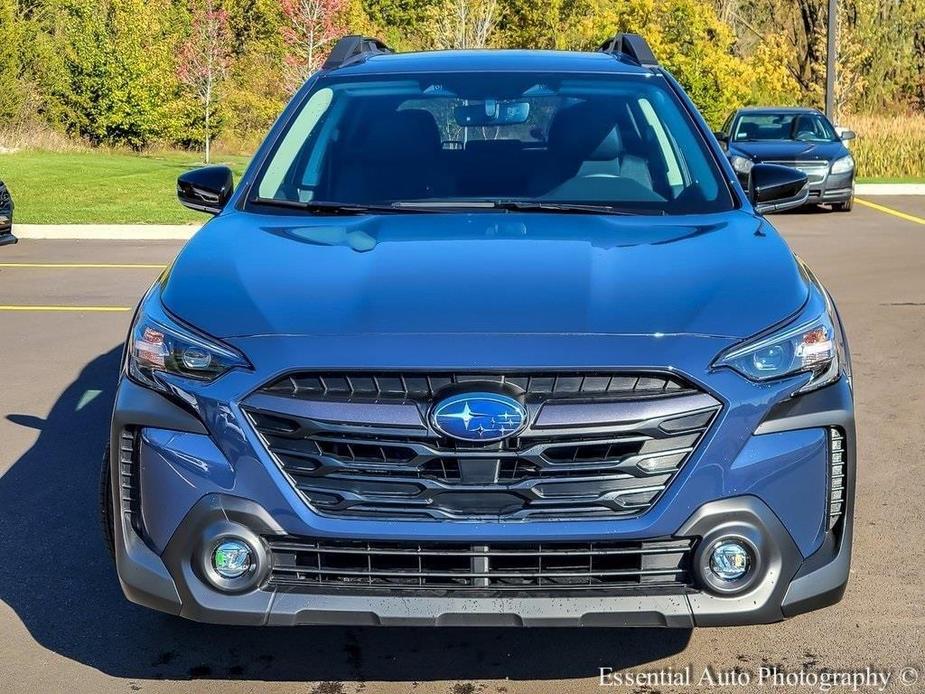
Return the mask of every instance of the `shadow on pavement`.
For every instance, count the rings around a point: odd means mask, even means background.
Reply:
[[[135,679],[220,678],[307,681],[402,681],[512,679],[545,679],[596,677],[600,666],[631,667],[680,652],[689,643],[690,630],[507,629],[421,629],[316,627],[256,629],[196,624],[134,606],[123,598],[100,534],[97,512],[97,475],[107,433],[121,349],[117,347],[93,360],[58,399],[46,421],[25,413],[3,413],[11,422],[41,430],[38,440],[0,479],[0,593],[40,646],[113,676]]]
[[[772,217],[779,216],[785,217],[788,216],[812,215],[845,214],[843,213],[838,213],[829,206],[825,206],[811,203],[797,208],[771,214]]]

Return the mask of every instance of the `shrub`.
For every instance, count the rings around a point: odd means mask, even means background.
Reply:
[[[177,125],[173,107],[178,91],[173,57],[175,40],[171,38],[165,17],[170,18],[171,8],[169,0],[104,0],[62,0],[55,8],[55,27],[51,37],[56,61],[45,69],[48,96],[46,109],[50,120],[71,133],[96,144],[125,145],[137,150],[174,133]]]
[[[221,136],[222,144],[232,151],[249,151],[256,147],[285,104],[285,96],[280,87],[281,66],[279,62],[263,53],[254,51],[242,56],[235,64],[221,94],[221,113],[225,127]]]
[[[27,94],[22,82],[23,66],[21,47],[25,40],[24,22],[18,17],[17,4],[14,0],[0,0],[0,25],[3,29],[0,35],[0,122],[8,123],[20,120]]]

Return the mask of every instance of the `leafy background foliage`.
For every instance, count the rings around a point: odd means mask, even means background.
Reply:
[[[154,147],[201,149],[208,133],[224,151],[249,153],[300,82],[319,65],[337,37],[346,32],[378,35],[399,50],[481,46],[590,50],[619,30],[644,34],[659,59],[676,75],[711,124],[718,127],[732,109],[745,104],[821,104],[824,96],[826,0],[208,0],[221,17],[220,46],[194,46],[206,0],[0,0],[0,146],[11,132],[28,145],[29,139],[144,150]],[[862,176],[924,176],[925,167],[925,0],[840,0],[837,105],[841,123],[857,127],[862,136],[855,145]],[[210,53],[223,56],[206,119],[200,92],[187,76],[204,68],[188,64],[189,56]]]

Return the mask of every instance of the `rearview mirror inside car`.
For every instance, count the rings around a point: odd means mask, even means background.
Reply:
[[[221,211],[232,195],[234,187],[232,170],[226,166],[206,166],[183,173],[177,179],[177,195],[180,203],[191,209],[212,214],[217,214]]]
[[[753,166],[750,173],[748,191],[749,198],[759,214],[764,214],[796,208],[804,204],[808,198],[809,192],[807,175],[802,172],[789,167],[772,164],[761,163]]]
[[[494,126],[522,124],[528,119],[530,111],[530,103],[526,101],[501,101],[493,99],[487,99],[480,102],[457,106],[454,110],[454,117],[457,124],[462,127],[477,126]]]

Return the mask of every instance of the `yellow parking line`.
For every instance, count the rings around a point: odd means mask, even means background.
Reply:
[[[35,312],[127,312],[133,310],[131,307],[109,306],[66,306],[22,305],[0,305],[0,311]]]
[[[121,264],[99,263],[18,263],[10,262],[8,263],[0,263],[0,268],[31,268],[54,269],[163,269],[167,265],[161,264]]]
[[[925,218],[920,217],[899,211],[889,207],[874,203],[869,201],[856,198],[856,202],[867,207],[899,218],[904,220],[923,225],[925,225]]]

